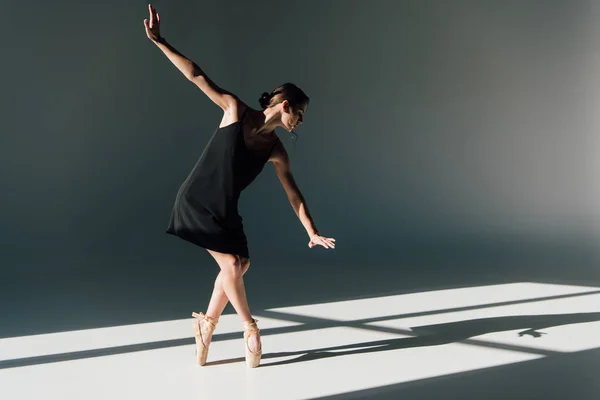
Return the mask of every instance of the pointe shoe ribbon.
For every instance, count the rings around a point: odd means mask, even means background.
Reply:
[[[257,319],[253,319],[252,322],[248,322],[244,323],[244,331],[245,351],[245,355],[246,363],[248,367],[253,368],[260,366],[260,361],[262,354],[262,348],[259,336],[259,350],[255,352],[251,351],[248,342],[249,338],[253,335],[257,335],[260,331],[257,325]]]
[[[198,319],[193,323],[196,346],[196,350],[197,362],[199,366],[205,365],[208,353],[208,347],[204,343],[204,338],[213,333],[219,318],[210,317],[201,312],[199,313],[193,312],[192,316]]]

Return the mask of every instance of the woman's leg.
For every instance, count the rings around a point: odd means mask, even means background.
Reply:
[[[226,295],[222,285],[223,273],[224,272],[220,271],[214,283],[214,287],[206,313],[207,315],[212,317],[219,318],[224,310],[229,300]],[[249,268],[250,264],[250,260],[248,258],[240,257],[240,261],[242,266],[242,276],[246,273]]]
[[[235,255],[216,252],[212,250],[207,250],[215,259],[221,270],[214,285],[220,284],[227,298],[232,304],[237,314],[238,314],[244,323],[252,320],[252,318],[246,297],[245,289],[243,281],[243,270],[242,263],[239,256]],[[221,303],[217,305],[220,307],[222,303],[222,298]]]
[[[215,259],[221,270],[216,279],[212,297],[206,314],[212,317],[216,317],[220,316],[229,300],[244,323],[253,321],[247,301],[243,280],[243,276],[249,267],[249,259],[235,255],[216,252],[211,250],[207,250]],[[260,336],[257,334],[251,336],[248,341],[249,349],[256,353],[260,347]],[[205,342],[210,343],[211,338],[205,338]]]

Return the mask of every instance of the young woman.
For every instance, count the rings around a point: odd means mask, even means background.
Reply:
[[[196,85],[217,105],[223,110],[222,120],[191,172],[178,191],[168,227],[166,232],[205,248],[216,261],[220,268],[206,313],[192,313],[197,319],[194,323],[197,362],[200,366],[205,364],[211,339],[219,318],[229,300],[243,322],[246,362],[250,368],[260,365],[262,350],[257,320],[252,317],[246,298],[243,277],[250,265],[250,258],[241,218],[238,212],[238,202],[240,194],[256,177],[263,169],[267,161],[271,161],[293,208],[308,234],[310,248],[320,245],[326,248],[335,248],[335,239],[321,236],[317,230],[308,210],[306,203],[294,180],[285,148],[274,131],[277,126],[292,132],[302,122],[310,99],[297,86],[287,83],[269,93],[263,93],[259,101],[263,111],[255,110],[247,106],[235,95],[220,88],[193,62],[185,57],[166,42],[159,32],[160,18],[155,9],[149,4],[150,19],[143,20],[147,36],[187,78]]]

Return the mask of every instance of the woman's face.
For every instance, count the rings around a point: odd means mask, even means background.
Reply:
[[[307,104],[302,105],[295,108],[292,108],[286,99],[283,103],[283,112],[282,121],[286,130],[291,131],[295,129],[301,124],[303,123],[303,119],[307,108]]]

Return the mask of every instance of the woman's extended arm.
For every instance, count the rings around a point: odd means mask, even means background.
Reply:
[[[335,239],[321,236],[314,223],[305,200],[296,183],[292,174],[288,155],[280,141],[276,144],[273,155],[271,159],[273,162],[276,173],[287,195],[289,201],[296,214],[307,232],[310,239],[308,246],[312,248],[316,245],[320,245],[326,248],[335,248]]]
[[[160,36],[160,17],[150,3],[148,6],[150,15],[150,20],[145,19],[144,24],[147,36],[167,57],[179,70],[186,78],[195,84],[216,104],[225,111],[237,102],[235,95],[217,86],[195,63],[184,56],[168,43],[164,38]]]

